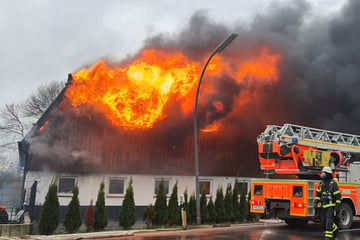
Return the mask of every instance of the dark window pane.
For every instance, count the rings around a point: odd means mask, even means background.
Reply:
[[[163,180],[164,186],[164,190],[166,195],[167,194],[168,196],[169,192],[169,180]],[[155,180],[155,192],[154,192],[156,195],[159,189],[159,187],[161,180],[161,179],[159,180]]]
[[[200,186],[200,194],[202,193],[205,188],[205,193],[208,195],[210,195],[210,181],[201,181],[199,182]]]
[[[58,191],[60,193],[72,193],[73,187],[74,189],[75,182],[75,178],[59,178],[59,182]]]
[[[241,195],[244,191],[247,195],[248,191],[248,186],[247,182],[237,182],[237,186],[239,195]]]
[[[124,194],[124,182],[126,182],[122,179],[110,179],[109,184],[109,194]]]
[[[254,188],[254,195],[262,195],[263,193],[263,186],[261,185],[255,185]]]
[[[294,186],[293,189],[293,197],[302,197],[303,195],[303,187],[301,186]]]

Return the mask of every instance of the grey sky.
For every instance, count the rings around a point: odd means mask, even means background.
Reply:
[[[82,67],[93,63],[103,57],[109,57],[115,60],[120,60],[128,54],[133,54],[143,46],[143,41],[149,37],[161,33],[171,34],[179,32],[187,23],[196,10],[205,10],[214,21],[228,25],[250,22],[254,15],[266,12],[270,4],[281,2],[286,4],[286,0],[277,1],[257,0],[225,0],[220,2],[216,0],[200,0],[196,1],[188,0],[159,0],[155,1],[145,0],[111,0],[107,1],[93,0],[67,0],[57,1],[39,0],[25,1],[1,0],[0,6],[0,107],[13,102],[17,103],[25,99],[39,86],[49,82],[66,80],[68,73],[76,71]],[[346,0],[318,0],[311,2],[314,15],[328,15],[338,11]]]

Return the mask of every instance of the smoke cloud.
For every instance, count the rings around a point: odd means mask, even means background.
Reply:
[[[360,37],[360,14],[360,1],[350,0],[339,13],[326,17],[311,18],[311,5],[305,1],[293,1],[285,4],[274,3],[266,14],[255,16],[250,25],[240,24],[232,27],[212,21],[204,11],[196,12],[182,31],[175,35],[161,34],[146,40],[144,49],[151,48],[167,50],[179,50],[192,61],[202,61],[231,31],[240,34],[231,45],[221,54],[222,58],[230,59],[234,61],[249,59],[259,55],[264,46],[273,54],[281,54],[278,81],[259,81],[254,77],[243,76],[241,80],[235,79],[224,72],[215,77],[204,76],[202,89],[210,85],[217,91],[211,94],[205,94],[201,91],[198,111],[199,125],[201,129],[220,120],[224,128],[214,133],[200,133],[199,143],[200,175],[211,175],[261,176],[257,156],[256,136],[264,130],[267,124],[279,124],[290,123],[356,134],[360,134],[359,80],[360,76],[360,46],[357,41]],[[98,170],[130,173],[193,174],[194,169],[193,156],[193,113],[183,114],[179,109],[182,100],[173,100],[166,108],[167,118],[157,122],[151,130],[127,130],[112,127],[97,109],[90,107],[86,111],[72,110],[63,106],[61,113],[53,114],[51,124],[45,128],[44,134],[33,139],[33,143],[30,148],[34,159],[57,159],[57,165],[69,170],[70,165],[77,164],[86,172]],[[39,167],[34,163],[33,168]]]

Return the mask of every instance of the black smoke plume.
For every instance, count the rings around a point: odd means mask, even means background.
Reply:
[[[204,175],[261,176],[257,156],[256,136],[264,130],[267,124],[279,124],[290,123],[356,134],[360,134],[360,109],[359,105],[360,75],[360,14],[360,1],[350,0],[338,13],[324,17],[312,15],[311,3],[304,1],[295,1],[284,3],[273,3],[266,14],[254,16],[252,22],[228,26],[211,20],[205,11],[196,12],[182,31],[174,35],[161,34],[146,40],[144,49],[149,48],[168,50],[181,50],[191,61],[203,61],[231,31],[240,34],[231,45],[221,53],[222,57],[233,60],[250,58],[258,53],[265,46],[273,53],[280,53],[282,57],[279,64],[279,79],[275,82],[258,82],[253,79],[243,79],[239,81],[225,74],[211,78],[204,77],[204,85],[211,84],[216,87],[216,94],[205,95],[200,91],[199,120],[199,128],[204,128],[215,121],[222,120],[225,127],[221,132],[200,134],[199,156],[200,162],[200,174]],[[85,172],[101,170],[129,173],[193,174],[193,115],[183,116],[176,103],[170,103],[166,110],[168,118],[157,123],[152,130],[127,132],[123,130],[112,129],[94,116],[90,118],[82,117],[81,127],[71,121],[71,126],[84,136],[83,144],[72,144],[82,138],[71,135],[67,121],[54,121],[57,125],[57,131],[61,131],[67,141],[58,140],[52,136],[43,140],[49,147],[39,146],[43,152],[41,156],[47,156],[45,149],[53,150],[58,147],[61,151],[55,157],[58,163],[65,168],[69,163],[81,166],[86,165],[94,159],[95,165],[83,168]],[[213,100],[222,102],[225,108],[220,112],[211,104]],[[243,97],[248,99],[240,108],[235,102]],[[84,126],[97,129],[91,136],[85,135],[89,130]],[[94,135],[98,144],[93,144],[89,139]],[[69,137],[62,131],[69,132]],[[35,141],[33,147],[40,143]],[[35,157],[37,153],[32,147]],[[64,114],[64,118],[71,118]]]

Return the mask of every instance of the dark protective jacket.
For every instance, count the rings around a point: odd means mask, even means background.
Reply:
[[[341,194],[337,184],[335,180],[331,179],[327,180],[325,180],[320,183],[316,191],[315,203],[316,202],[320,202],[320,207],[325,208],[338,206],[341,202]]]

